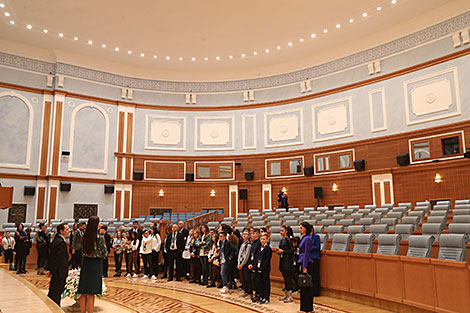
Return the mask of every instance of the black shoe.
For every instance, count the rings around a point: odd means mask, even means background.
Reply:
[[[112,276],[114,277],[120,277],[120,274],[116,273],[116,274]]]
[[[183,281],[179,278],[178,278],[175,280],[180,282]]]
[[[218,290],[219,289],[223,287],[222,284],[218,284],[220,285],[217,285]]]
[[[167,281],[172,281],[173,279],[172,278],[168,278]]]
[[[165,279],[167,278],[167,275],[164,275],[160,278]]]
[[[193,284],[197,282],[194,280],[189,281],[190,284]]]
[[[213,288],[217,286],[213,283],[210,284],[205,287],[208,288]]]
[[[258,296],[254,296],[256,297],[252,298],[252,302],[255,303],[259,301],[260,299],[260,297]]]

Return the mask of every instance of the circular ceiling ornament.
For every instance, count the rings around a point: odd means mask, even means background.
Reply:
[[[280,129],[281,133],[286,133],[288,130],[288,126],[286,125],[281,125]]]
[[[334,116],[330,116],[328,119],[328,123],[329,125],[333,125],[336,124],[336,118]]]
[[[426,101],[428,104],[432,104],[433,103],[437,100],[437,96],[435,92],[433,91],[429,92],[426,96]]]
[[[37,97],[32,97],[31,101],[33,102],[31,103],[35,103],[35,104],[39,102],[39,98]]]
[[[108,108],[107,110],[108,114],[109,112],[110,114],[114,112],[113,108]]]
[[[170,135],[170,131],[167,129],[163,129],[161,135],[163,136],[161,137],[168,138]]]
[[[210,135],[212,138],[216,138],[220,135],[219,134],[217,130],[213,130]]]

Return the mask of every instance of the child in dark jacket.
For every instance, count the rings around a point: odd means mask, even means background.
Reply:
[[[265,234],[261,235],[260,240],[261,244],[257,266],[257,270],[258,278],[260,282],[260,299],[256,302],[260,303],[265,304],[269,303],[270,297],[270,277],[271,263],[272,251],[268,243],[268,236],[265,232]]]

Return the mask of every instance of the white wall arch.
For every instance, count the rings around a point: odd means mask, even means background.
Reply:
[[[106,112],[103,108],[96,104],[92,103],[83,103],[75,108],[71,115],[70,136],[70,141],[69,145],[70,151],[70,157],[68,165],[68,170],[74,172],[92,173],[99,174],[107,174],[108,161],[109,141],[109,118]],[[104,118],[105,122],[104,144],[103,161],[103,168],[90,168],[80,167],[74,166],[73,159],[77,157],[74,152],[74,148],[76,148],[75,136],[76,124],[76,119],[78,114],[81,110],[87,108],[97,109],[96,110],[101,113]]]
[[[31,150],[32,142],[33,120],[34,114],[33,107],[28,99],[22,95],[17,93],[13,91],[4,92],[0,93],[0,98],[7,97],[12,97],[20,99],[26,106],[29,112],[27,136],[26,145],[25,162],[20,164],[21,163],[10,163],[8,162],[4,163],[0,163],[0,167],[12,168],[25,169],[30,169]],[[7,138],[7,135],[3,134],[4,138]]]

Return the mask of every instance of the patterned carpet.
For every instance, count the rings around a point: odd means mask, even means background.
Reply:
[[[242,307],[254,312],[285,313],[285,312],[267,305],[252,303],[249,299],[241,298],[238,291],[233,291],[228,294],[221,295],[216,288],[209,289],[196,285],[191,285],[187,283],[175,282],[168,282],[165,280],[159,279],[155,281],[149,279],[143,280],[139,278],[134,279],[130,278],[109,278],[105,281],[108,288],[108,294],[102,299],[120,306],[132,312],[146,313],[149,312],[162,313],[166,312],[185,313],[213,313],[211,311],[188,302],[182,301],[158,294],[141,290],[143,288],[135,288],[135,285],[144,286],[152,288],[160,288],[182,292],[205,297]],[[44,277],[33,275],[25,275],[24,278],[40,289],[48,289],[49,281]],[[315,304],[315,312],[322,313],[338,313],[343,311]],[[296,301],[296,306],[298,311],[298,301]],[[273,299],[278,296],[272,295]]]

